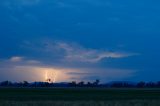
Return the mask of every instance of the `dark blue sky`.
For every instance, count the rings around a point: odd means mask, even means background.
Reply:
[[[160,29],[160,1],[156,0],[81,0],[1,0],[0,3],[0,73],[0,80],[7,80],[7,79],[16,81],[23,80],[41,80],[44,75],[43,71],[49,70],[50,72],[62,74],[63,78],[57,78],[57,81],[84,80],[88,81],[89,80],[99,79],[105,82],[115,80],[120,80],[137,81],[141,80],[148,81],[158,81],[160,73],[160,46]],[[33,78],[33,75],[38,76]]]

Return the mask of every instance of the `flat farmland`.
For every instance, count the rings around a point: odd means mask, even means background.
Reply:
[[[160,89],[132,89],[134,88],[129,89],[123,88],[124,89],[120,89],[112,88],[114,89],[102,88],[0,88],[0,105],[7,106],[31,106],[29,105],[36,106],[41,106],[39,105],[46,106],[73,106],[122,106],[160,106]]]

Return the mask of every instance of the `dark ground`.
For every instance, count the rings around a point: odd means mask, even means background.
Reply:
[[[83,101],[87,101],[92,100],[96,101],[113,100],[145,100],[160,100],[160,89],[130,89],[126,88],[122,89],[118,89],[96,88],[0,88],[0,101],[8,100],[9,101],[42,101],[40,100],[47,101],[62,101],[60,100],[67,101],[78,101],[76,100]]]

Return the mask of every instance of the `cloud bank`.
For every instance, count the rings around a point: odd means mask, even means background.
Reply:
[[[124,69],[117,69],[113,67],[111,68],[104,68],[96,67],[96,64],[100,62],[105,59],[115,59],[126,58],[128,57],[138,55],[135,53],[131,53],[105,50],[85,47],[77,43],[60,41],[54,41],[44,40],[46,41],[30,42],[28,41],[23,44],[23,49],[27,49],[26,50],[28,54],[30,50],[32,53],[36,54],[36,58],[32,58],[28,55],[20,56],[12,56],[9,58],[5,59],[1,61],[0,70],[0,74],[4,76],[5,77],[0,78],[0,80],[6,80],[21,81],[25,80],[32,81],[44,81],[45,72],[47,71],[49,72],[51,76],[49,77],[53,78],[53,75],[55,72],[58,73],[56,81],[60,82],[67,81],[74,81],[72,80],[79,81],[83,80],[86,81],[92,81],[96,79],[100,79],[102,82],[114,80],[124,80],[131,77],[135,74],[136,70]],[[46,61],[51,61],[58,64],[47,64],[50,63]],[[64,64],[69,63],[74,64],[71,66],[67,66]],[[87,65],[85,67],[81,66],[80,67],[80,63],[86,64]],[[89,66],[87,64],[91,64],[95,65],[95,67]],[[48,57],[48,60],[46,58],[44,57]],[[39,54],[43,54],[43,56],[41,55]],[[59,77],[62,76],[64,77]]]
[[[84,47],[79,44],[75,43],[59,41],[44,41],[46,42],[42,42],[39,44],[35,45],[31,43],[27,43],[28,47],[30,47],[30,49],[33,49],[40,52],[44,52],[49,55],[58,55],[60,54],[62,56],[59,56],[59,60],[63,61],[74,62],[79,62],[96,63],[102,61],[104,59],[113,59],[126,58],[132,56],[138,55],[137,53],[123,52],[117,51],[113,51],[98,49],[88,48]]]
[[[14,56],[10,58],[10,61],[13,62],[19,62],[23,60],[23,57],[18,56]]]
[[[65,59],[68,61],[73,61],[88,62],[95,63],[93,62],[98,62],[104,59],[111,58],[116,58],[114,59],[123,58],[136,55],[135,53],[128,53],[116,52],[118,51],[113,52],[105,50],[94,49],[90,48],[85,48],[81,46],[74,45],[63,42],[57,42],[56,45],[57,48],[62,49],[65,53]]]

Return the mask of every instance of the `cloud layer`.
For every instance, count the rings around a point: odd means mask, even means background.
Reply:
[[[64,76],[63,77],[59,77],[56,79],[58,82],[69,81],[74,81],[72,80],[79,81],[83,80],[88,81],[92,81],[96,79],[100,79],[102,82],[114,80],[120,80],[128,78],[134,76],[135,72],[134,70],[126,69],[117,69],[113,67],[111,68],[104,68],[88,66],[87,64],[92,64],[96,66],[96,64],[100,62],[104,59],[111,59],[128,58],[126,57],[137,55],[136,53],[132,53],[113,51],[99,49],[87,48],[82,46],[82,45],[75,43],[60,41],[51,41],[45,40],[47,41],[30,42],[28,41],[24,43],[23,48],[26,49],[27,53],[30,51],[34,52],[36,58],[32,58],[28,55],[20,56],[12,56],[9,58],[5,59],[1,62],[0,69],[0,74],[4,76],[5,77],[0,78],[0,80],[12,80],[18,81],[22,80],[35,81],[35,80],[39,81],[43,81],[45,80],[44,76],[46,71],[50,71],[51,76],[49,77],[54,78],[52,75],[56,72],[57,74],[58,72],[60,76]],[[52,61],[58,64],[47,64],[50,63],[46,61]],[[74,65],[71,66],[67,66],[64,64],[69,63]],[[85,67],[79,65],[82,63],[86,66]],[[11,78],[8,76],[12,75],[12,77]],[[34,56],[33,53],[32,56]],[[44,55],[39,55],[42,54]],[[47,59],[45,58],[48,57]]]
[[[138,55],[137,53],[123,52],[115,51],[111,51],[104,49],[106,50],[100,49],[98,49],[86,48],[76,43],[72,43],[60,41],[44,41],[46,42],[42,42],[36,45],[35,45],[31,43],[27,43],[29,47],[33,48],[37,51],[41,52],[45,52],[52,56],[54,55],[58,56],[60,53],[59,60],[71,62],[79,62],[96,63],[102,61],[104,59],[113,59],[126,58],[132,56]]]
[[[46,66],[36,65],[22,64],[16,64],[6,63],[10,65],[5,65],[0,67],[0,75],[1,73],[0,81],[8,80],[13,81],[25,81],[23,80],[32,81],[45,81],[46,79],[46,73],[48,73],[48,77],[57,82],[61,82],[76,81],[86,81],[84,82],[91,81],[95,81],[95,79],[100,79],[102,83],[114,80],[125,80],[134,76],[136,72],[135,70],[118,69],[114,69],[92,68],[60,68],[52,66]],[[55,77],[56,74],[56,79]]]
[[[105,50],[95,49],[89,48],[85,48],[79,45],[67,44],[69,43],[61,42],[56,42],[56,48],[61,49],[65,52],[65,59],[68,61],[72,61],[87,62],[92,62],[90,63],[98,62],[104,59],[111,58],[116,58],[114,59],[123,58],[136,55],[135,53],[124,53],[116,51],[114,52],[109,51]]]
[[[105,73],[105,76],[116,76],[109,79],[115,80],[117,76],[121,72],[126,73],[132,72],[132,70],[141,70],[138,72],[139,76],[137,78],[141,80],[148,79],[155,80],[159,80],[160,60],[159,56],[160,52],[159,46],[160,32],[159,28],[160,22],[160,16],[159,12],[160,8],[160,1],[154,2],[150,0],[0,0],[0,9],[1,13],[0,26],[0,65],[1,70],[0,74],[2,77],[2,70],[11,70],[9,71],[4,71],[9,74],[13,70],[14,74],[13,66],[23,66],[30,67],[28,66],[41,67],[57,67],[62,69],[66,68],[73,69],[73,68],[81,70],[79,73],[93,72],[92,70],[96,69],[98,73]],[[103,72],[103,70],[107,71],[112,71],[114,70],[121,70],[120,72],[115,71],[115,74],[108,73]],[[52,41],[42,41],[38,39],[47,38]],[[95,78],[97,73],[90,76],[90,79]],[[87,68],[86,72],[83,72],[84,68]],[[129,75],[123,74],[123,78]],[[16,70],[23,70],[21,67]],[[21,42],[26,41],[24,45]],[[28,68],[24,69],[26,73]],[[29,69],[34,71],[34,69],[30,68]],[[136,78],[131,79],[135,80]],[[59,40],[61,41],[54,41]]]

